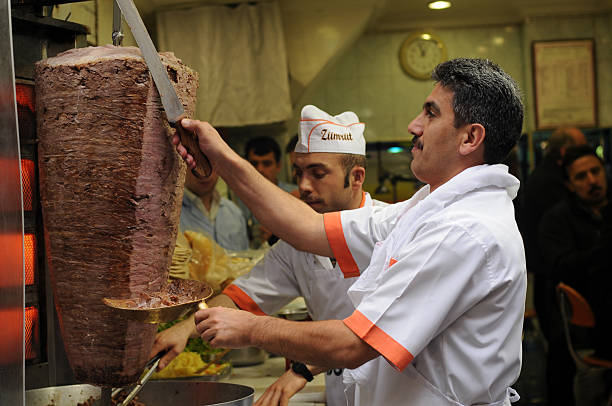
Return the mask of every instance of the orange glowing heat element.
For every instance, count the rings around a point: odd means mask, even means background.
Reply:
[[[34,234],[24,234],[24,257],[25,285],[33,285],[35,281],[36,261],[36,240]]]
[[[35,172],[34,162],[29,159],[21,159],[21,169],[22,185],[23,203],[23,207],[24,211],[32,211],[34,203],[33,204],[34,196],[34,186],[35,184],[34,179],[35,175],[34,170]]]
[[[34,86],[32,85],[17,83],[16,86],[16,100],[18,105],[26,107],[33,112],[35,111],[34,98]]]
[[[24,320],[25,324],[24,323],[25,355],[25,359],[32,359],[37,357],[37,345],[39,338],[38,325],[38,321],[39,317],[37,308],[33,306],[25,308]]]

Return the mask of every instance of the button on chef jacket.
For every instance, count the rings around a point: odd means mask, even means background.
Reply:
[[[328,240],[343,272],[361,274],[348,293],[357,310],[343,322],[356,334],[382,355],[354,370],[345,370],[344,382],[355,390],[355,405],[405,405],[418,406],[455,405],[505,405],[518,397],[510,387],[519,376],[521,361],[521,335],[526,289],[526,274],[523,244],[515,222],[512,202],[520,182],[508,173],[506,165],[480,165],[465,170],[432,192],[425,186],[407,201],[386,207],[366,207],[361,209],[325,214],[324,220]]]
[[[227,295],[242,309],[257,314],[273,314],[296,298],[302,296],[305,301],[310,317],[315,320],[342,319],[352,314],[355,308],[347,295],[347,290],[356,281],[355,274],[343,274],[337,264],[333,265],[329,258],[297,250],[281,239],[249,273],[236,279],[223,293]],[[327,406],[346,406],[341,370],[335,370],[326,374],[326,390]],[[386,205],[386,203],[372,200],[369,194],[363,193],[361,206]]]

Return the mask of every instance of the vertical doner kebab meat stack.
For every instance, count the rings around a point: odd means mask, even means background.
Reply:
[[[64,343],[70,364],[78,381],[108,386],[124,386],[137,380],[146,364],[157,326],[123,319],[102,303],[104,297],[137,297],[141,294],[157,294],[165,288],[178,227],[185,166],[168,139],[169,132],[158,93],[138,48],[106,46],[71,50],[38,63],[36,67],[36,82],[39,146],[40,186],[47,250],[54,296]],[[193,115],[198,75],[171,54],[161,53],[161,58],[187,113]]]

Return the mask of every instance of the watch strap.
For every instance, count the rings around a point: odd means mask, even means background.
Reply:
[[[299,375],[303,377],[308,381],[306,382],[311,382],[314,378],[312,374],[305,364],[298,362],[293,362],[292,365],[292,371]]]

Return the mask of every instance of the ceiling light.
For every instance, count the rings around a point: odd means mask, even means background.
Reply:
[[[492,40],[493,44],[496,45],[500,46],[504,44],[505,41],[503,37],[497,36],[495,37],[493,37]]]
[[[438,10],[445,9],[451,7],[451,2],[447,1],[434,1],[429,3],[428,2],[428,7],[433,10]]]

